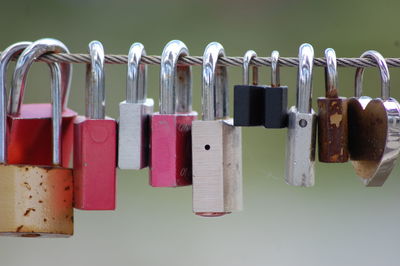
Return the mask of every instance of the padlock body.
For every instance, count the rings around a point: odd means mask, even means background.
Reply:
[[[318,149],[319,161],[329,163],[340,163],[347,162],[349,158],[348,147],[348,127],[347,104],[347,99],[342,97],[338,98],[318,98]]]
[[[120,110],[120,116],[118,126],[118,167],[121,169],[136,169],[136,170],[144,168],[148,166],[149,158],[149,147],[150,135],[149,128],[150,116],[153,112],[154,103],[153,99],[147,99],[145,103],[133,103],[121,102],[119,106]]]
[[[8,136],[7,140],[8,144],[8,164],[15,164],[38,165],[44,165],[48,166],[52,165],[52,108],[51,104],[22,104],[20,116],[16,117],[12,116],[8,116]],[[69,109],[65,109],[62,114],[62,122],[61,143],[62,145],[61,166],[68,167],[72,156],[73,140],[73,121],[77,114],[73,111]]]
[[[267,128],[283,128],[287,127],[288,120],[287,107],[287,100],[288,102],[287,93],[287,88],[285,85],[280,87],[265,87],[264,90],[264,115],[263,113],[264,119],[264,126]]]
[[[241,137],[241,128],[233,127],[233,120],[202,121],[198,120],[193,122],[192,142],[193,162],[193,212],[202,216],[218,216],[242,209],[243,196],[242,189],[242,160]]]
[[[27,237],[70,237],[73,233],[73,209],[72,205],[73,191],[73,184],[72,169],[53,167],[44,167],[25,165],[0,165],[0,211],[1,215],[0,224],[0,235]]]
[[[298,112],[296,107],[290,107],[288,114],[288,134],[286,154],[286,168],[285,181],[289,184],[295,186],[304,186],[306,187],[313,186],[315,182],[314,163],[315,159],[316,123],[316,116],[313,110],[309,113],[302,113]]]
[[[192,185],[192,156],[191,145],[192,121],[197,120],[197,112],[189,112],[191,113],[173,114],[162,114],[156,113],[151,116],[151,140],[150,185],[154,187],[172,187]]]
[[[263,125],[264,121],[264,116],[263,112],[264,108],[264,86],[248,85],[235,85],[234,88],[234,126],[259,126]]]
[[[89,119],[79,115],[75,121],[74,138],[74,207],[78,209],[87,210],[115,210],[116,201],[116,131],[117,125],[115,120],[110,118],[97,120]]]

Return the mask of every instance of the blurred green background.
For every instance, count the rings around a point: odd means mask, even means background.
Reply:
[[[267,130],[263,128],[243,128],[244,211],[215,219],[195,217],[191,210],[191,187],[172,189],[150,188],[146,171],[118,171],[118,210],[114,212],[75,212],[75,235],[68,239],[30,239],[0,238],[0,265],[10,266],[23,265],[61,266],[74,265],[118,266],[129,265],[191,265],[195,266],[212,265],[298,265],[399,265],[400,257],[400,189],[399,166],[395,169],[390,178],[382,188],[364,188],[349,164],[332,165],[316,163],[316,186],[312,188],[295,188],[284,184],[284,166],[286,130]],[[220,0],[186,1],[182,0],[164,1],[47,0],[39,1],[20,0],[2,2],[0,50],[17,41],[52,37],[62,40],[74,53],[86,53],[88,43],[95,39],[102,42],[107,53],[126,54],[131,44],[137,41],[143,42],[149,55],[160,55],[164,45],[172,39],[179,39],[186,43],[192,55],[202,55],[205,47],[210,41],[220,41],[224,46],[228,56],[241,56],[249,49],[253,49],[261,56],[268,56],[276,48],[282,56],[296,56],[300,43],[309,42],[314,46],[316,56],[323,56],[324,48],[331,47],[335,49],[338,57],[357,57],[365,50],[376,49],[386,57],[400,57],[399,1],[297,1],[259,0],[237,1]],[[107,114],[118,118],[118,103],[125,98],[126,65],[106,65]],[[25,102],[47,101],[49,97],[49,75],[46,65],[38,63],[31,69]],[[80,113],[84,111],[84,95],[85,65],[74,65],[73,84],[69,106]],[[354,68],[340,68],[339,83],[342,96],[353,95]],[[364,82],[365,94],[376,97],[380,93],[378,70],[366,70]],[[290,87],[290,105],[295,97],[296,68],[282,68],[281,81]],[[149,66],[149,96],[158,101],[158,84],[159,66]],[[200,67],[193,67],[194,108],[200,112]],[[323,68],[314,68],[314,100],[324,92]],[[400,98],[400,70],[391,68],[392,96]],[[241,83],[241,68],[229,68],[230,86]],[[261,68],[261,83],[269,83],[270,69]]]

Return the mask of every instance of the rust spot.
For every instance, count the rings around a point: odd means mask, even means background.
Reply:
[[[65,198],[63,201],[64,202],[66,202]]]
[[[32,237],[30,238],[36,237],[40,237],[40,234],[36,233],[35,233],[31,232],[33,233],[22,234],[21,237]]]
[[[44,189],[44,192],[47,192],[47,189]]]
[[[19,225],[21,226],[17,227],[16,232],[20,232],[23,227],[23,225]]]
[[[64,190],[66,191],[70,190],[70,186],[67,186],[67,188],[66,186]]]
[[[45,222],[47,222],[47,219],[45,218],[42,220]]]
[[[71,216],[71,222],[74,222],[74,218],[75,217]]]
[[[26,166],[25,171],[29,171],[29,168],[27,167]]]
[[[41,200],[39,200],[38,203],[43,203],[43,201]]]
[[[32,199],[32,195],[31,196],[30,194],[29,199]]]
[[[24,182],[25,187],[29,190],[31,190],[31,186],[28,184],[30,183]]]
[[[69,215],[66,215],[65,218],[68,219],[69,217]]]
[[[24,216],[28,216],[31,211],[37,211],[33,208],[29,208],[25,211]]]
[[[43,184],[43,182],[39,182],[41,183],[38,185],[42,186]]]

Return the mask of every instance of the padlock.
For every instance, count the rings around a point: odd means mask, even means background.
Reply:
[[[264,110],[264,87],[258,85],[258,69],[255,65],[252,70],[253,78],[252,85],[250,85],[249,78],[249,65],[251,60],[257,56],[256,52],[250,50],[245,53],[243,60],[243,85],[234,85],[234,126],[258,126],[263,125],[264,121],[264,116],[262,111]]]
[[[1,129],[0,140],[1,146],[0,173],[0,211],[1,215],[0,224],[0,235],[24,237],[70,237],[73,233],[73,218],[72,195],[73,184],[72,169],[60,167],[62,153],[60,148],[62,119],[62,88],[68,80],[63,79],[60,63],[51,63],[52,87],[52,137],[52,166],[16,165],[9,164],[7,158],[6,139],[7,131],[5,126],[6,122],[6,68],[11,58],[27,46],[27,42],[21,42],[10,46],[1,53],[0,60],[0,79],[1,88],[0,107],[2,111],[0,119]]]
[[[171,187],[184,186],[192,184],[192,168],[191,141],[192,121],[197,119],[197,112],[192,111],[192,92],[191,67],[187,65],[178,65],[178,58],[189,55],[188,49],[184,43],[178,40],[171,40],[165,47],[162,54],[161,63],[160,86],[160,105],[158,113],[154,113],[151,117],[151,141],[150,184],[154,187]]]
[[[8,163],[13,164],[46,165],[52,165],[51,146],[51,104],[22,104],[25,89],[27,73],[34,60],[45,53],[69,53],[67,47],[58,40],[45,38],[36,41],[31,44],[23,51],[16,64],[10,95],[8,110],[8,125],[10,132],[8,139]],[[67,101],[72,70],[72,65],[68,63],[59,63],[62,70],[62,103],[63,111],[62,115],[63,119],[61,137],[61,142],[63,152],[61,166],[68,167],[72,155],[73,137],[73,121],[77,114],[73,111],[67,108]]]
[[[86,79],[86,105],[85,116],[78,116],[75,121],[74,130],[74,207],[78,209],[87,210],[115,210],[116,192],[116,133],[117,125],[115,120],[105,116],[105,87],[104,64],[104,52],[102,44],[96,40],[89,43],[89,51],[91,60],[91,64],[87,66]]]
[[[153,112],[154,103],[153,99],[146,98],[147,90],[147,65],[140,63],[142,55],[146,55],[144,47],[141,43],[134,43],[129,50],[128,59],[127,87],[126,92],[126,100],[120,103],[119,108],[119,112],[120,116],[119,120],[118,155],[118,167],[121,169],[141,169],[148,166],[149,158],[149,138],[150,140],[149,124],[150,116]]]
[[[349,148],[350,159],[357,174],[366,186],[382,186],[392,171],[400,151],[400,105],[395,99],[390,97],[390,77],[388,68],[385,60],[381,54],[376,51],[370,50],[362,53],[361,58],[368,58],[374,60],[377,64],[379,68],[381,77],[381,98],[377,98],[373,99],[366,96],[362,96],[362,83],[364,68],[357,68],[355,82],[355,97],[348,99],[348,106]]]
[[[234,211],[240,211],[242,208],[242,162],[241,139],[241,128],[233,125],[232,119],[229,119],[228,94],[229,90],[228,88],[227,69],[225,66],[217,65],[218,58],[225,56],[224,48],[218,42],[212,42],[206,48],[203,56],[202,85],[202,120],[194,121],[193,124],[192,141],[193,161],[193,212],[199,216],[214,217],[228,214]]]
[[[283,128],[287,127],[288,120],[287,107],[287,99],[288,101],[287,93],[288,87],[280,85],[279,57],[279,51],[273,51],[271,55],[271,86],[266,86],[263,93],[264,99],[264,126],[267,128]]]
[[[329,163],[340,163],[347,162],[349,157],[348,152],[348,130],[347,107],[347,99],[343,97],[338,97],[338,80],[336,56],[335,52],[331,47],[325,50],[326,67],[325,70],[325,79],[326,93],[325,97],[319,97],[317,103],[318,101],[318,149],[319,161]]]
[[[312,73],[314,53],[313,48],[310,44],[306,43],[300,46],[299,51],[299,64],[298,69],[296,106],[292,106],[289,110],[288,117],[288,133],[286,155],[286,168],[285,181],[289,184],[295,186],[304,186],[306,187],[313,186],[315,182],[314,171],[316,131],[316,115],[312,108]]]

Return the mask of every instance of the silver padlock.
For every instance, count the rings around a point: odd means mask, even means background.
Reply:
[[[233,126],[233,120],[228,118],[228,107],[229,93],[227,74],[227,68],[224,66],[217,65],[218,58],[226,55],[222,45],[216,42],[212,42],[206,48],[203,57],[202,84],[202,120],[193,121],[192,130],[193,186],[193,212],[198,215],[208,217],[215,217],[241,210],[242,206],[242,161],[241,138],[241,128]]]
[[[310,44],[306,43],[300,46],[299,51],[299,61],[297,87],[297,93],[296,106],[292,106],[289,110],[288,115],[288,132],[286,156],[286,172],[285,181],[289,184],[295,186],[304,186],[306,187],[313,186],[315,182],[314,170],[316,131],[316,115],[312,108],[312,73],[314,54],[313,48]]]
[[[153,99],[146,98],[147,90],[147,65],[141,63],[142,56],[146,54],[144,47],[141,43],[134,43],[130,48],[128,56],[128,65],[126,91],[126,100],[120,103],[119,107],[120,113],[119,121],[118,166],[121,169],[141,169],[147,167],[149,163],[149,140],[150,136],[149,127],[149,118],[153,111],[154,103]]]

